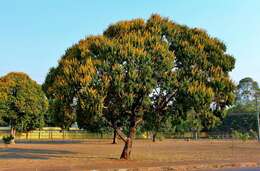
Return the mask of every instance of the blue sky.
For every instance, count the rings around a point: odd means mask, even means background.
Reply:
[[[230,74],[237,83],[242,77],[251,76],[260,83],[260,0],[254,0],[159,0],[65,0],[44,0],[40,1],[30,0],[7,0],[0,0],[0,76],[12,71],[20,71],[25,72],[39,83],[43,83],[46,75],[50,67],[57,65],[57,62],[66,49],[86,36],[101,33],[106,29],[108,25],[117,21],[122,20],[136,18],[147,18],[153,13],[157,13],[170,18],[178,23],[187,25],[191,27],[199,27],[205,29],[211,35],[219,38],[226,43],[229,53],[235,56],[236,60],[236,69]]]

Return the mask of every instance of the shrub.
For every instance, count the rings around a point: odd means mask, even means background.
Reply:
[[[14,139],[14,136],[12,135],[6,135],[8,136],[3,136],[2,140],[3,140],[5,144],[10,144],[13,139]]]
[[[157,139],[160,141],[162,141],[166,138],[162,135],[164,134],[159,133],[157,135]]]
[[[233,131],[232,133],[232,137],[236,139],[241,139],[239,140],[245,141],[249,139],[250,137],[251,136],[247,133],[243,133],[238,131]]]

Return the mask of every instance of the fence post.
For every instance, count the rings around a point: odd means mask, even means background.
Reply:
[[[257,118],[257,124],[258,138],[259,143],[260,141],[260,131],[259,118],[259,112],[258,111],[256,112]]]
[[[260,142],[260,133],[259,118],[259,113],[258,104],[258,100],[259,92],[256,92],[255,96],[256,104],[256,108],[257,122],[257,128],[258,142]]]

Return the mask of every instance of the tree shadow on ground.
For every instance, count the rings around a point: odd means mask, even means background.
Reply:
[[[63,150],[59,150],[41,149],[29,149],[15,148],[11,148],[8,147],[4,148],[0,148],[0,162],[1,160],[16,159],[23,159],[42,160],[47,160],[53,158],[62,158],[87,159],[94,160],[92,159],[111,160],[118,160],[120,159],[116,156],[95,155],[93,155],[82,153],[79,154],[79,153]]]
[[[38,149],[29,149],[11,148],[3,148],[5,149],[0,149],[0,160],[9,159],[25,159],[42,160],[46,160],[52,158],[64,157],[64,155],[73,154],[73,152],[62,150],[56,150]]]
[[[85,141],[79,140],[16,140],[16,143],[19,144],[80,144],[84,142]]]

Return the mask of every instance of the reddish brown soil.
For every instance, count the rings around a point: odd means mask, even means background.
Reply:
[[[197,166],[202,166],[218,167],[224,164],[235,166],[235,163],[251,162],[260,164],[260,143],[253,141],[242,142],[240,141],[221,141],[205,140],[195,141],[173,140],[166,140],[154,143],[147,140],[136,140],[134,144],[133,155],[133,160],[129,161],[121,161],[119,158],[123,145],[122,143],[115,145],[111,144],[111,140],[87,140],[83,142],[77,142],[77,141],[62,143],[64,142],[57,142],[53,144],[44,142],[40,143],[24,144],[20,143],[6,147],[2,144],[0,144],[0,171],[48,171],[52,170],[59,171],[81,171],[90,169],[127,168],[170,166],[174,167],[191,166],[194,168],[202,168]]]

